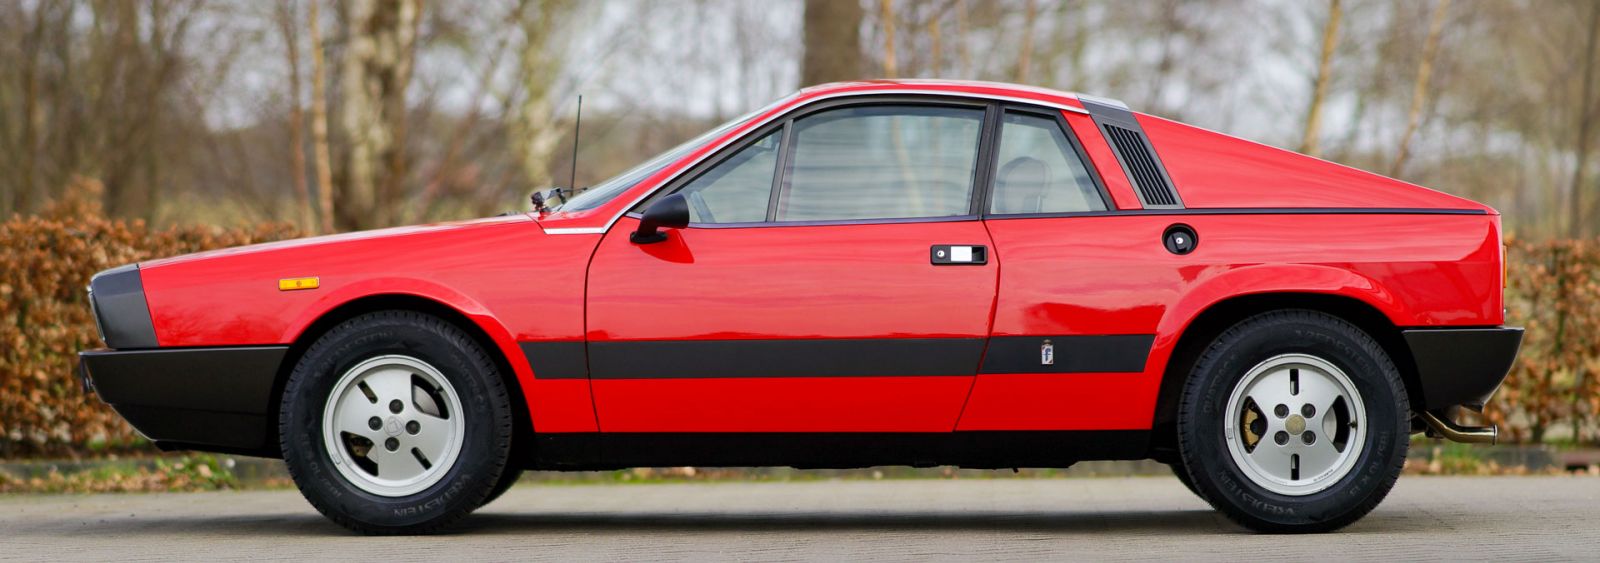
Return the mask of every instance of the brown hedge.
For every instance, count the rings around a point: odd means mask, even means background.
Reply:
[[[1583,444],[1600,444],[1600,318],[1600,241],[1592,240],[1560,240],[1534,243],[1512,240],[1509,244],[1507,301],[1508,323],[1526,327],[1521,353],[1507,379],[1484,413],[1484,418],[1501,426],[1503,437],[1519,442],[1558,441]]]
[[[147,259],[298,236],[294,228],[285,224],[265,224],[241,228],[194,226],[153,229],[138,221],[108,220],[98,212],[95,184],[81,180],[76,199],[57,204],[39,216],[17,217],[0,224],[0,459],[45,456],[75,456],[104,451],[133,451],[149,449],[123,421],[98,400],[85,395],[73,374],[76,351],[100,346],[84,292],[90,275],[107,268]],[[1594,241],[1510,242],[1509,323],[1527,326],[1523,354],[1483,417],[1502,426],[1505,436],[1515,441],[1538,442],[1553,439],[1593,444],[1600,440],[1600,270],[1600,245]]]
[[[241,228],[194,226],[152,229],[141,221],[107,220],[97,206],[99,187],[90,181],[78,180],[67,200],[54,204],[38,216],[14,217],[0,225],[0,459],[66,455],[148,448],[123,420],[97,399],[85,395],[74,374],[76,351],[101,346],[86,300],[88,278],[100,270],[147,259],[299,236],[293,227],[283,224],[265,224]]]

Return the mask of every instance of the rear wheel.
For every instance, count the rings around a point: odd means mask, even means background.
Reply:
[[[1337,529],[1357,520],[1381,502],[1399,475],[1408,444],[1408,401],[1398,371],[1379,344],[1360,329],[1340,319],[1318,312],[1293,310],[1267,313],[1245,320],[1220,335],[1202,355],[1185,385],[1178,418],[1180,454],[1197,493],[1234,521],[1255,530],[1270,532],[1317,532]]]
[[[1180,460],[1168,464],[1169,468],[1177,479],[1192,493],[1203,500],[1205,500],[1204,496],[1195,486],[1192,479],[1189,475],[1187,469]]]
[[[330,519],[351,529],[370,534],[428,533],[444,528],[479,507],[498,484],[507,468],[513,425],[509,397],[494,361],[468,334],[441,319],[413,312],[390,311],[366,314],[340,324],[318,339],[295,367],[286,386],[280,414],[280,444],[291,476],[309,502]]]
[[[516,484],[522,475],[522,471],[509,466],[502,475],[500,480],[485,499],[481,502],[480,507],[489,505],[500,497]]]

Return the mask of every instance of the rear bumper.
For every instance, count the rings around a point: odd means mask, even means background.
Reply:
[[[272,455],[277,446],[267,441],[272,395],[287,346],[129,350],[100,350],[80,352],[80,371],[87,388],[104,400],[141,433],[164,449],[191,449],[265,455]]]
[[[1520,348],[1523,328],[1496,327],[1492,328],[1415,329],[1402,331],[1416,364],[1426,409],[1433,410],[1461,406],[1481,410],[1509,372]]]

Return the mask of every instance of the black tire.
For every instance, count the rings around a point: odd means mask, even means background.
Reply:
[[[1337,530],[1361,518],[1381,502],[1398,478],[1408,449],[1409,410],[1407,394],[1399,372],[1377,341],[1356,326],[1328,314],[1305,310],[1285,310],[1261,314],[1238,323],[1217,337],[1198,360],[1183,390],[1178,419],[1180,455],[1199,494],[1230,519],[1247,528],[1268,533],[1311,533]],[[1365,444],[1351,469],[1328,488],[1298,497],[1276,493],[1252,481],[1233,459],[1225,441],[1224,421],[1227,402],[1234,388],[1252,367],[1280,354],[1305,354],[1326,361],[1344,372],[1366,406]]]
[[[480,505],[480,507],[489,505],[500,497],[517,483],[524,472],[512,467],[508,467],[503,473],[499,481]]]
[[[1186,468],[1180,460],[1168,464],[1175,477],[1192,493],[1204,501],[1206,498],[1196,487]]]
[[[361,315],[335,326],[311,345],[288,378],[280,412],[280,443],[290,475],[307,500],[326,517],[352,530],[368,534],[420,534],[440,531],[478,508],[496,486],[507,466],[513,431],[511,402],[495,361],[466,332],[438,318],[410,311],[383,311]],[[417,493],[400,497],[384,497],[362,490],[339,473],[325,447],[321,423],[328,397],[344,372],[369,358],[398,353],[425,362],[440,371],[459,396],[464,426],[461,448],[453,464],[438,482]]]

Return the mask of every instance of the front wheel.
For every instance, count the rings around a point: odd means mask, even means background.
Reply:
[[[484,502],[507,470],[513,423],[508,394],[494,361],[471,337],[447,321],[414,312],[390,311],[366,314],[340,324],[318,339],[294,368],[287,383],[280,413],[280,443],[289,472],[306,499],[328,518],[355,531],[372,534],[402,534],[435,532],[462,518]]]
[[[1405,387],[1392,361],[1372,337],[1348,322],[1320,312],[1292,310],[1267,313],[1245,320],[1219,335],[1197,362],[1185,386],[1178,416],[1180,454],[1197,491],[1229,518],[1253,530],[1268,532],[1319,532],[1335,530],[1358,520],[1382,501],[1398,477],[1408,447],[1408,405]]]

